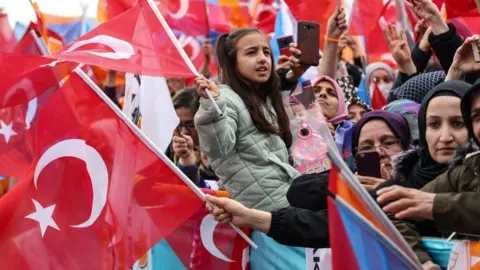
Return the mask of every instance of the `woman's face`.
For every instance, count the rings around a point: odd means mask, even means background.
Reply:
[[[326,81],[322,81],[314,86],[314,93],[317,100],[319,104],[326,119],[329,120],[335,117],[337,112],[338,106],[338,100],[337,93],[334,87],[330,82]]]
[[[382,69],[378,69],[372,72],[370,86],[369,84],[370,89],[373,89],[375,83],[377,84],[380,90],[385,97],[388,97],[388,95],[394,84],[390,75],[386,70]]]
[[[476,92],[472,97],[471,117],[474,135],[478,141],[479,139],[480,141],[480,92]]]
[[[429,152],[433,160],[441,164],[446,164],[454,157],[456,149],[466,143],[468,139],[468,133],[463,120],[460,107],[461,98],[449,96],[440,96],[434,98],[429,102],[426,114],[426,139]]]
[[[392,157],[398,154],[402,151],[401,143],[400,139],[396,136],[384,120],[374,119],[367,122],[362,128],[360,133],[358,145],[357,150],[358,153],[370,151],[377,151],[380,157],[380,164],[383,164],[390,174],[394,171],[391,163]]]
[[[178,131],[182,134],[187,135],[191,137],[194,143],[194,147],[198,147],[199,145],[198,133],[194,125],[194,116],[195,114],[191,109],[187,108],[178,108],[177,110],[176,108],[176,113],[179,118],[180,122]]]
[[[271,75],[272,66],[271,51],[267,38],[263,35],[259,33],[251,33],[239,39],[236,45],[237,51],[236,58],[237,56],[237,68],[240,74],[246,79],[255,84],[259,84],[267,82]]]
[[[356,104],[353,104],[348,107],[348,120],[353,121],[351,122],[357,123],[361,118],[367,111],[364,107],[361,106]]]

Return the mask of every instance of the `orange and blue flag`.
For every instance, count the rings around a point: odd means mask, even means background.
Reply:
[[[414,269],[419,266],[416,261],[405,252],[398,243],[387,225],[388,220],[379,219],[377,214],[372,209],[364,199],[369,197],[358,196],[353,188],[343,179],[335,166],[330,172],[329,187],[331,194],[328,200],[330,244],[332,251],[332,263],[333,269]]]
[[[233,30],[238,28],[251,27],[253,24],[253,20],[249,8],[249,4],[248,0],[207,0],[207,5],[208,21],[210,29],[219,32],[224,33],[228,33]]]

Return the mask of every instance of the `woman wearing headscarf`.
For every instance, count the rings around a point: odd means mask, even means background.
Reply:
[[[436,86],[427,94],[420,107],[418,116],[419,136],[419,140],[418,147],[406,152],[394,159],[393,177],[389,180],[379,185],[376,190],[389,186],[396,185],[410,188],[419,189],[443,173],[448,170],[448,162],[453,159],[456,149],[467,143],[468,137],[460,109],[460,101],[471,86],[463,81],[447,81]]]
[[[381,183],[389,179],[392,173],[392,161],[393,157],[409,149],[411,141],[409,126],[407,121],[399,115],[388,111],[376,110],[365,114],[357,123],[353,133],[352,141],[353,153],[354,155],[372,151],[377,151],[380,158],[380,162],[381,174],[383,179],[379,179],[358,174],[358,178],[367,190],[371,190]]]
[[[345,76],[343,77],[337,78],[337,82],[342,89],[344,93],[345,97],[345,102],[348,112],[348,120],[354,123],[356,123],[363,115],[371,110],[370,106],[364,102],[358,97],[356,93],[356,89],[354,85],[353,78],[350,76]]]
[[[420,236],[434,236],[446,238],[453,232],[457,233],[459,239],[463,238],[461,234],[469,234],[469,239],[479,241],[480,237],[472,238],[472,234],[480,235],[480,227],[477,223],[480,219],[480,211],[478,206],[480,202],[479,194],[480,190],[480,153],[479,149],[480,129],[480,83],[480,79],[465,95],[461,102],[461,111],[469,134],[472,139],[468,146],[458,150],[448,171],[440,175],[421,189],[417,190],[394,186],[380,190],[378,199],[379,203],[388,203],[383,210],[395,214],[395,218],[400,219],[395,221],[396,228],[400,231],[419,258],[421,262],[432,260],[431,256],[425,251],[425,247],[420,242]],[[450,252],[446,252],[444,260],[439,260],[448,262]],[[441,265],[443,270],[447,265]],[[434,252],[437,257],[439,252]]]
[[[351,121],[346,120],[348,117],[348,111],[345,102],[345,97],[343,91],[336,81],[327,76],[321,76],[313,81],[312,84],[316,100],[320,106],[332,132],[338,149],[349,166],[353,171],[354,167],[354,163],[351,157],[352,150],[351,145],[351,137],[354,125]]]
[[[420,108],[420,104],[414,102],[410,100],[402,99],[404,100],[398,100],[390,103],[382,109],[386,111],[390,111],[398,114],[403,117],[408,121],[412,138],[412,142],[415,146],[417,143],[419,138],[418,123],[418,112]]]
[[[365,71],[366,75],[365,80],[366,78],[366,84],[369,90],[370,96],[373,96],[373,92],[375,88],[375,84],[376,84],[386,99],[393,87],[395,78],[394,72],[390,66],[382,62],[374,62],[367,66]]]

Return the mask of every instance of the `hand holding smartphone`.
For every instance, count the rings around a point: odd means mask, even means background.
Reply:
[[[318,66],[320,57],[319,54],[319,50],[320,46],[319,42],[320,34],[320,26],[317,22],[303,21],[298,21],[297,27],[297,36],[298,48],[301,52],[299,59],[300,63],[312,66]]]

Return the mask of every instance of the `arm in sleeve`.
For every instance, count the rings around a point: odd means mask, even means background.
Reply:
[[[458,181],[461,181],[462,179],[475,177],[475,175],[469,170],[467,166],[462,165],[446,172],[425,186],[421,191],[436,193],[433,205],[433,217],[436,227],[443,231],[456,231],[460,233],[473,234],[480,234],[480,226],[477,225],[480,218],[480,208],[478,207],[480,200],[480,194],[477,192],[458,192]]]
[[[286,245],[315,248],[329,248],[328,216],[327,210],[315,212],[305,209],[291,207],[287,207],[279,210],[272,213],[271,227],[267,235],[280,243]]]
[[[199,135],[201,150],[210,158],[215,159],[224,157],[230,153],[234,149],[236,142],[236,137],[238,114],[234,105],[219,92],[219,94],[215,99],[223,115],[219,115],[214,106],[213,102],[209,99],[200,98],[200,106],[195,116],[195,125]]]
[[[480,207],[478,207],[480,200],[480,194],[477,192],[466,192],[464,193],[440,193],[435,196],[433,208],[433,217],[437,228],[443,231],[456,231],[460,233],[473,234],[480,234],[480,227],[478,223],[480,219]]]
[[[417,256],[422,264],[428,261],[432,261],[430,255],[426,252],[421,243],[421,237],[416,226],[412,223],[405,220],[392,220],[392,221],[397,229],[401,234]]]
[[[422,50],[419,48],[419,44],[416,44],[412,49],[411,55],[414,64],[417,69],[417,72],[424,72],[432,55],[431,51],[426,52]]]
[[[458,48],[463,44],[463,40],[461,36],[457,32],[456,28],[453,24],[449,23],[449,31],[435,36],[432,32],[429,36],[429,41],[435,54],[439,60],[442,67],[447,74],[453,61],[454,56]]]

